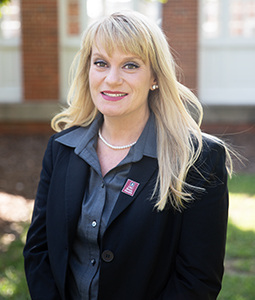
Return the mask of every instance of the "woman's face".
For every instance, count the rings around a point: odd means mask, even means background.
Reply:
[[[147,117],[149,113],[148,100],[148,94],[150,89],[155,82],[151,69],[149,64],[143,62],[140,57],[130,54],[124,53],[117,48],[113,51],[111,56],[108,55],[106,50],[98,43],[98,47],[94,46],[92,49],[91,62],[89,74],[89,82],[92,99],[98,110],[107,117],[129,117],[132,121],[132,118],[142,118]]]

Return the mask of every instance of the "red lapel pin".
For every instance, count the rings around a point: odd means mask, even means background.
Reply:
[[[122,192],[128,195],[133,196],[134,196],[135,193],[139,185],[140,184],[130,179],[128,179],[122,190]]]

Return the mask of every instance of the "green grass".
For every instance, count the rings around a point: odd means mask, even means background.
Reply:
[[[24,271],[24,266],[22,253],[24,245],[25,237],[28,227],[28,223],[18,223],[13,226],[14,237],[12,242],[5,244],[1,239],[0,264],[0,299],[21,300],[28,300],[30,299],[26,283]],[[15,232],[15,228],[18,228],[17,232]]]
[[[255,197],[255,175],[247,174],[237,174],[239,175],[234,175],[228,184],[230,192],[235,195],[238,194],[244,194],[248,196],[252,196]]]
[[[222,290],[217,300],[255,300],[255,175],[236,175],[229,181],[230,199],[230,209],[226,251],[225,270],[223,281]],[[17,229],[12,241],[5,245],[0,239],[0,300],[4,299],[8,300],[26,300],[30,299],[27,288],[25,278],[23,267],[23,258],[22,253],[28,224],[24,223],[20,223],[13,226]]]
[[[225,267],[225,272],[223,280],[222,290],[218,298],[220,300],[255,300],[255,175],[240,175],[242,174],[232,177],[229,183],[230,197],[230,208],[227,241]]]

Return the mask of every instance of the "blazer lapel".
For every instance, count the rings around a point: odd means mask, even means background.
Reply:
[[[70,156],[69,165],[67,169],[66,180],[65,200],[66,204],[66,215],[68,226],[68,238],[69,244],[75,234],[77,224],[81,211],[81,207],[84,196],[86,186],[88,182],[89,172],[89,168],[88,164],[83,161],[79,156],[72,152]]]
[[[145,187],[151,177],[158,168],[157,160],[156,159],[145,156],[143,159],[138,162],[133,164],[129,173],[127,180],[122,188],[115,206],[108,222],[107,228],[108,227],[109,227],[112,222],[133,202]],[[123,188],[124,188],[128,180],[139,184],[133,195],[130,195],[124,192],[123,193]]]

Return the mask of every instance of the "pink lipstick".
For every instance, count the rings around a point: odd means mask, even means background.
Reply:
[[[102,97],[106,100],[111,101],[118,101],[122,99],[128,95],[129,94],[118,91],[104,91],[102,92],[101,93]]]

